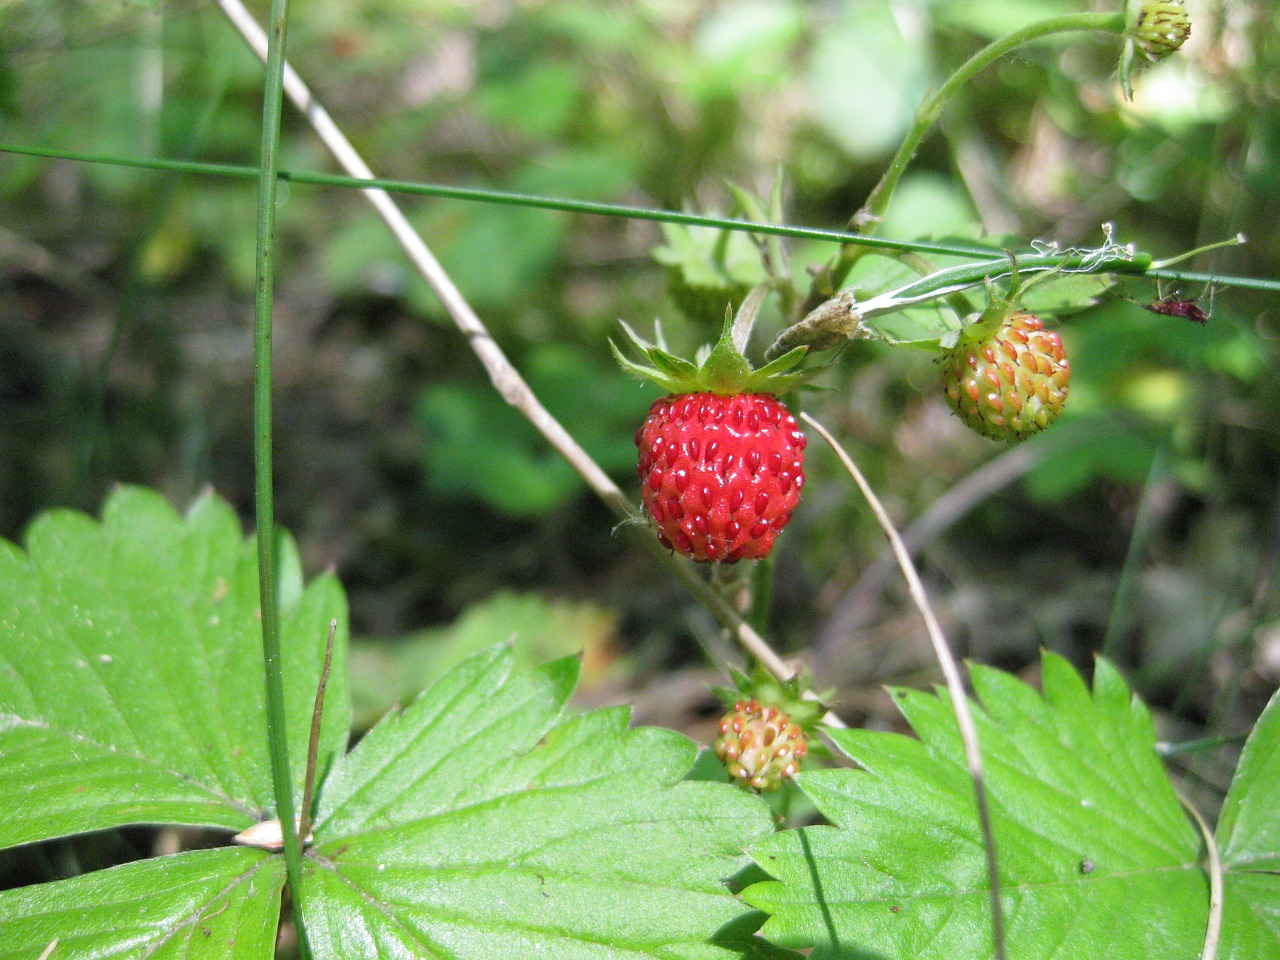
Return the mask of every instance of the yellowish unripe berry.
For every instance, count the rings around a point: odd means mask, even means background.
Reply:
[[[715,743],[715,750],[736,783],[759,791],[774,791],[799,771],[801,761],[808,753],[808,737],[799,726],[775,706],[762,706],[757,699],[736,702],[733,711],[723,717],[720,723],[720,736]]]

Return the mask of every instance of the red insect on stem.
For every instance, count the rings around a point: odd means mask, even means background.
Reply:
[[[1149,304],[1142,304],[1144,309],[1157,314],[1182,318],[1201,325],[1206,325],[1212,314],[1212,304],[1215,288],[1211,283],[1200,296],[1194,299],[1183,299],[1176,294],[1165,296],[1157,284],[1157,299]],[[1198,304],[1207,296],[1209,300],[1209,310],[1203,310]]]

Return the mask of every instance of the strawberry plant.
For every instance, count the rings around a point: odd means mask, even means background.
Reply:
[[[1210,30],[1181,1],[1137,0],[1090,12],[989,4],[931,6],[941,31],[962,31],[974,48],[935,79],[901,9],[869,4],[831,20],[767,1],[698,11],[563,4],[500,12],[446,4],[456,31],[423,54],[396,28],[370,57],[405,57],[397,93],[424,109],[429,160],[436,133],[486,143],[470,173],[509,190],[374,179],[374,172],[285,58],[288,0],[273,0],[266,31],[237,0],[217,7],[265,67],[257,168],[185,160],[217,118],[237,116],[235,76],[256,96],[259,71],[240,50],[203,101],[139,148],[107,118],[107,154],[12,144],[18,188],[50,158],[89,165],[103,186],[132,166],[174,177],[258,180],[253,269],[227,270],[254,293],[253,388],[253,537],[229,501],[206,489],[184,511],[144,485],[115,485],[94,517],[66,507],[42,512],[14,542],[0,540],[0,960],[119,957],[988,958],[1185,957],[1262,960],[1280,955],[1280,695],[1274,694],[1274,543],[1231,545],[1249,600],[1192,636],[1200,662],[1249,723],[1219,741],[1217,716],[1174,738],[1166,729],[1194,714],[1166,701],[1167,667],[1144,656],[1126,623],[1139,601],[1163,601],[1170,637],[1214,595],[1204,583],[1145,584],[1137,571],[1169,550],[1150,533],[1171,479],[1206,492],[1208,458],[1188,440],[1186,379],[1169,385],[1157,360],[1187,352],[1241,383],[1271,384],[1263,321],[1239,323],[1235,293],[1280,290],[1273,279],[1179,270],[1185,259],[1241,254],[1239,236],[1160,259],[1141,248],[1170,242],[1127,221],[990,235],[967,213],[939,239],[903,198],[927,188],[908,171],[944,114],[1014,52],[1035,69],[1094,71],[1072,110],[1158,110],[1162,73]],[[277,221],[294,202],[341,231],[321,261],[342,297],[375,285],[387,308],[452,322],[417,341],[430,382],[393,397],[368,359],[341,353],[330,369],[416,416],[424,448],[389,465],[421,464],[428,506],[414,519],[441,539],[473,537],[532,582],[603,555],[592,541],[632,550],[596,579],[639,603],[666,579],[689,592],[698,613],[658,592],[649,632],[696,638],[734,687],[707,690],[686,735],[612,704],[650,691],[616,687],[630,670],[612,606],[489,598],[451,628],[356,645],[342,583],[276,523],[276,494],[308,478],[274,473],[282,441],[305,447],[310,416],[281,403],[274,338],[281,266]],[[1132,404],[1169,428],[1116,500],[1137,492],[1105,633],[1070,659],[1048,649],[1016,674],[982,663],[986,636],[973,636],[963,672],[944,631],[964,621],[963,603],[934,608],[957,549],[920,574],[930,534],[973,508],[973,493],[1041,468],[1066,490],[1114,450],[1079,428],[1104,423],[1125,461],[1124,420],[1099,400],[1107,362]],[[115,360],[146,286],[195,256],[184,222],[224,223],[173,188],[156,194],[103,369]],[[956,538],[994,578],[1009,572],[1018,603],[1074,606],[1063,527],[1040,523],[1025,501],[998,520],[1044,542],[1051,569],[1034,585],[983,531]],[[767,178],[753,162],[720,171],[746,144],[748,94],[787,107],[791,75],[804,75],[818,133],[797,133],[795,163]],[[872,516],[906,585],[912,629],[867,643],[848,571],[862,566]],[[928,645],[937,667],[909,658],[882,699],[898,713],[861,708],[827,677],[871,645],[880,659]],[[842,230],[790,226],[815,208],[798,199],[838,149],[880,175],[840,184]],[[986,439],[1019,444],[965,478],[901,535],[874,489],[895,484],[893,510],[914,510],[922,483],[999,448]],[[361,59],[371,21],[301,17],[338,75]],[[634,270],[632,295],[582,318],[568,304],[603,303],[599,278],[557,269],[570,246],[597,271]],[[734,217],[690,213],[678,174],[715,170]],[[314,166],[284,114],[288,96],[345,173],[285,169]],[[878,403],[926,410],[923,430],[886,435],[865,414]],[[460,545],[448,542],[433,571],[472,599],[479,591]],[[611,350],[622,370],[657,385],[663,396],[639,400],[599,370]],[[188,73],[147,60],[138,110]],[[1224,291],[1215,313],[1160,288],[1178,280]],[[112,420],[105,382],[75,470],[94,474],[93,425]],[[486,530],[442,514],[466,500],[503,515]],[[564,552],[528,551],[511,531],[538,525]],[[616,223],[661,221],[638,257]],[[408,259],[383,246],[380,227],[341,206],[367,200]],[[1120,320],[1132,285],[1155,283],[1156,300]],[[608,203],[639,188],[679,212]],[[479,87],[466,123],[440,99]],[[819,636],[807,607],[849,608]],[[429,216],[407,216],[396,195],[432,196]],[[1178,761],[1226,747],[1229,770]],[[201,34],[185,20],[167,47],[176,52]],[[26,382],[0,385],[0,400],[21,407]],[[654,344],[633,332],[659,302]],[[43,137],[53,104],[32,85]],[[954,160],[969,176],[981,165],[956,141]],[[104,56],[103,89],[130,72]],[[463,385],[471,350],[488,381]],[[1030,612],[1015,629],[1032,643],[1043,642]],[[605,507],[593,513],[574,502],[584,485]],[[686,360],[666,341],[712,344]],[[661,119],[653,130],[633,121],[646,102]],[[908,109],[878,113],[903,90],[914,91]],[[49,278],[66,276],[9,237]],[[210,250],[236,246],[214,225]],[[852,440],[874,485],[836,435]],[[1126,190],[1156,190],[1131,170]]]

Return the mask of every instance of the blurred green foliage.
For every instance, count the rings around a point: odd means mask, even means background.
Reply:
[[[517,663],[530,669],[560,657],[581,655],[583,662],[579,692],[588,693],[596,685],[619,676],[625,671],[616,644],[616,614],[593,604],[548,599],[538,595],[499,592],[476,604],[448,626],[414,632],[401,637],[366,640],[351,651],[352,691],[355,728],[366,730],[392,708],[406,704],[446,672],[469,657],[504,641],[520,640],[513,648]]]
[[[489,383],[438,383],[424,388],[415,409],[422,432],[426,482],[430,490],[452,497],[476,497],[504,513],[519,517],[545,515],[585,489],[582,481],[570,465],[550,449],[524,415],[505,403]],[[633,439],[635,425],[643,419],[648,406],[638,385],[627,380],[613,364],[594,360],[583,351],[557,344],[544,344],[531,349],[522,368],[527,382],[548,409],[602,468],[621,479],[634,474],[635,450]]]

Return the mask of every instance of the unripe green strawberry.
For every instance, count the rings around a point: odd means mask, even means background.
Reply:
[[[987,331],[988,323],[980,323],[961,334],[959,342],[942,356],[942,382],[949,405],[971,429],[988,438],[1018,443],[1047,428],[1061,412],[1068,392],[1070,369],[1061,339],[1055,332],[1045,330],[1040,319],[1029,314],[1015,314],[1000,321],[994,330]]]
[[[778,532],[787,524],[798,502],[804,482],[803,455],[806,439],[786,407],[771,395],[754,393],[725,396],[707,392],[668,396],[656,401],[635,439],[639,450],[638,470],[646,510],[657,527],[661,543],[697,561],[730,563],[769,556]]]
[[[773,791],[798,772],[802,759],[808,754],[808,738],[799,725],[774,706],[765,707],[756,699],[735,702],[733,710],[720,720],[720,734],[714,749],[736,782],[760,791]]]
[[[1190,19],[1182,0],[1143,0],[1139,8],[1133,30],[1133,39],[1137,47],[1150,61],[1157,61],[1169,56],[1178,50],[1190,35]]]
[[[759,287],[745,300],[736,317],[726,317],[721,338],[698,365],[647,342],[623,323],[632,347],[649,361],[648,366],[631,361],[614,345],[615,357],[627,372],[658,382],[669,394],[655,402],[635,437],[644,505],[662,543],[696,561],[730,563],[769,556],[778,532],[789,522],[804,483],[803,464],[805,437],[777,395],[798,385],[806,376],[794,369],[806,350],[799,347],[755,371],[740,350],[766,291]]]

